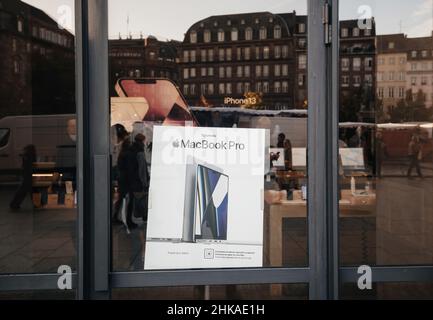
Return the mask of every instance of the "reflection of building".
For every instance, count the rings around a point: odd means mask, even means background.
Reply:
[[[256,107],[275,109],[287,109],[295,107],[296,94],[295,89],[295,64],[296,60],[294,46],[296,19],[295,13],[281,15],[262,12],[258,13],[215,16],[196,22],[187,32],[180,51],[180,70],[181,74],[180,83],[184,94],[191,105],[198,104],[202,95],[211,105],[223,105],[226,97],[236,100],[243,99],[248,92],[253,92],[263,95],[262,105]],[[297,29],[306,35],[306,23]],[[306,69],[306,55],[302,60],[302,67]]]
[[[341,31],[340,54],[340,71],[341,77],[340,81],[341,85],[340,91],[341,104],[342,112],[346,111],[351,116],[359,117],[356,119],[342,119],[345,120],[363,120],[374,119],[375,101],[374,97],[375,93],[376,72],[375,23],[374,19],[367,22],[365,26],[360,27],[357,20],[353,20],[341,21],[340,27]]]
[[[406,52],[407,44],[406,38],[404,34],[395,34],[391,35],[383,35],[377,36],[377,97],[383,101],[383,110],[385,113],[390,109],[397,106],[398,102],[405,97],[406,87],[406,66],[407,56]]]
[[[420,91],[424,92],[426,101],[425,105],[428,107],[432,107],[433,103],[433,36],[431,37],[407,38],[407,44],[406,48],[407,56],[407,67],[406,86],[407,90],[411,90],[414,96]]]
[[[178,77],[177,66],[176,62],[178,42],[174,41],[161,41],[150,35],[149,37],[141,39],[129,39],[109,40],[110,74],[111,79],[110,84],[110,88],[112,96],[114,95],[114,86],[118,78],[125,77],[159,77],[168,78],[177,82]]]
[[[74,36],[67,31],[59,28],[57,23],[45,13],[38,9],[17,0],[0,1],[0,76],[2,80],[0,84],[0,102],[1,116],[19,114],[68,113],[73,113],[75,109],[75,85]]]
[[[399,101],[406,98],[406,92],[411,91],[414,97],[420,90],[425,94],[426,106],[431,108],[433,100],[433,37],[408,38],[405,34],[397,34],[393,35],[377,36],[377,45],[378,55],[377,59],[378,65],[377,75],[378,81],[377,93],[379,98],[383,101],[384,111],[388,111],[391,107],[396,107]]]

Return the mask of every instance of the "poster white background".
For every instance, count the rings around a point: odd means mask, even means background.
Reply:
[[[263,197],[264,179],[268,140],[268,131],[259,129],[196,128],[188,127],[155,127],[154,131],[149,211],[145,263],[145,269],[211,268],[236,267],[262,267],[263,235]],[[223,174],[229,176],[228,215],[227,241],[220,243],[181,243],[183,228],[185,194],[186,164],[189,156],[200,162],[206,163],[221,170]],[[201,142],[205,140],[209,143],[231,144],[234,148],[205,149],[195,148],[182,148],[188,142]],[[219,258],[205,259],[205,250],[214,252]],[[165,241],[153,241],[156,239],[168,239]],[[223,254],[230,251],[234,256]],[[237,256],[236,252],[244,253]]]

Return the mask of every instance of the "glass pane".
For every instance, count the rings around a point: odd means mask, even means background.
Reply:
[[[168,0],[144,3],[130,0],[109,0],[109,28],[110,84],[112,115],[113,187],[113,270],[118,271],[153,269],[181,269],[263,267],[298,267],[307,265],[307,166],[306,162],[308,105],[307,96],[307,29],[306,2],[276,1],[235,3],[224,0],[209,6],[193,1],[181,2]],[[135,157],[137,148],[143,151],[141,171]],[[179,163],[174,159],[180,149],[187,149]],[[167,145],[164,140],[170,133],[177,137]],[[218,138],[229,143],[227,153],[224,144]],[[250,155],[255,153],[259,154],[255,160]],[[247,149],[251,154],[243,158]],[[139,180],[138,171],[144,174]]]
[[[382,0],[356,1],[340,1],[341,48],[340,125],[340,227],[341,261],[342,265],[429,265],[433,263],[433,209],[431,198],[433,187],[432,127],[433,75],[433,43],[431,17],[433,7],[430,1],[416,0],[411,2]]]
[[[0,1],[0,72],[2,80],[0,84],[0,273],[56,273],[60,265],[68,265],[74,270],[76,253],[75,238],[76,214],[76,186],[75,179],[76,161],[75,142],[77,136],[75,114],[75,72],[74,23],[74,0],[52,1],[11,1]]]
[[[366,290],[362,291],[358,289],[356,285],[352,284],[344,284],[341,291],[341,299],[356,300],[366,299],[367,300],[429,300],[433,299],[433,283],[410,283],[378,283],[373,285],[373,290]]]
[[[270,294],[271,290],[271,285],[232,285],[230,286],[212,286],[206,287],[202,286],[192,287],[178,287],[156,288],[130,289],[114,289],[112,292],[112,298],[115,300],[204,300],[206,297],[212,300],[261,300],[276,299]],[[282,295],[277,298],[282,300],[307,300],[309,295],[308,284],[291,284],[289,285],[280,285],[282,289]]]

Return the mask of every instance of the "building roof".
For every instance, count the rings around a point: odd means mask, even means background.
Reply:
[[[377,42],[376,46],[377,48],[377,52],[380,54],[390,54],[394,53],[405,52],[407,47],[407,38],[404,34],[400,33],[401,34],[379,35],[377,37]],[[393,43],[393,46],[390,46],[391,43]]]

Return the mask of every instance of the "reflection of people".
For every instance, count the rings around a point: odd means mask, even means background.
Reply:
[[[286,139],[286,135],[283,133],[281,133],[278,135],[277,148],[284,148],[284,143]]]
[[[116,222],[121,222],[118,218],[120,209],[122,205],[123,201],[129,192],[128,181],[128,175],[127,158],[129,150],[131,144],[129,139],[125,139],[122,144],[117,159],[117,167],[118,195],[119,193],[118,199],[114,206],[114,215],[115,219],[118,219]],[[132,200],[128,205],[127,212],[132,212]]]
[[[376,172],[375,172],[378,178],[382,178],[382,166],[383,160],[387,155],[387,147],[383,139],[383,135],[382,132],[378,131],[376,135]]]
[[[411,177],[411,175],[413,168],[416,168],[418,176],[422,178],[422,174],[420,164],[421,159],[422,161],[422,149],[420,139],[418,135],[414,134],[411,139],[408,152],[410,160],[410,163],[407,175],[409,177]]]
[[[122,148],[122,146],[125,140],[129,138],[129,134],[124,126],[119,124],[115,124],[111,129],[111,135],[112,133],[111,142],[112,165],[113,169],[113,177],[116,181],[118,177],[118,167],[117,169],[119,155]]]
[[[135,140],[128,153],[127,162],[127,177],[129,190],[131,198],[134,202],[134,206],[143,219],[146,220],[147,210],[147,201],[150,177],[148,172],[148,168],[144,152],[146,136],[139,134],[135,136]],[[128,211],[127,220],[128,228],[133,229],[138,226],[132,221],[132,212]]]
[[[286,170],[292,170],[293,164],[292,157],[293,159],[292,150],[292,145],[290,140],[286,139],[284,142],[284,146],[283,144],[285,155],[285,164]]]
[[[29,145],[24,148],[22,156],[22,181],[18,189],[15,194],[13,199],[10,204],[10,208],[14,210],[19,210],[21,205],[25,198],[28,193],[32,197],[32,183],[33,165],[36,161],[37,156],[36,153],[36,149],[34,145]]]

